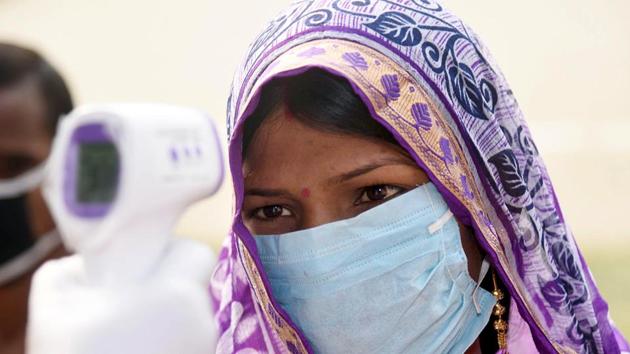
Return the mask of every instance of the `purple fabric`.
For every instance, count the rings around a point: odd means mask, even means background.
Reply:
[[[512,299],[511,306],[510,304],[508,339],[509,352],[521,354],[537,354],[538,352],[535,345],[532,340],[531,332],[527,324],[520,315],[518,311],[517,306]],[[507,351],[501,350],[497,353],[507,354]]]
[[[459,200],[438,184],[455,216],[475,229],[479,242],[512,295],[515,310],[528,325],[527,332],[540,352],[573,351],[580,353],[618,353],[628,347],[624,339],[609,321],[607,305],[601,296],[565,222],[545,167],[510,88],[479,38],[454,15],[432,0],[371,1],[318,0],[296,2],[275,18],[252,44],[242,65],[236,74],[227,113],[230,142],[230,163],[236,195],[234,227],[224,245],[215,274],[211,292],[221,334],[217,353],[302,352],[298,343],[282,339],[268,320],[285,323],[295,331],[308,352],[309,347],[300,332],[270,296],[270,305],[276,309],[262,309],[252,289],[256,285],[246,271],[239,243],[250,253],[265,288],[269,287],[251,236],[242,224],[240,216],[243,194],[240,127],[256,103],[261,72],[286,50],[307,41],[324,38],[343,38],[376,49],[407,69],[444,108],[453,120],[449,126],[456,130],[462,146],[476,173],[476,180],[460,179],[466,191],[478,182],[491,208],[485,211],[487,223],[498,222],[506,231],[512,245],[502,251],[514,261],[505,270],[474,222]],[[399,100],[404,94],[396,76],[384,75],[380,82],[384,97],[391,101]],[[434,123],[424,107],[419,105],[412,108],[411,115],[419,129],[429,129]],[[367,70],[368,62],[360,53],[350,52],[342,58],[357,70]],[[444,164],[453,164],[454,158],[450,142],[440,142]],[[323,49],[313,47],[300,55],[307,59],[323,54]],[[518,289],[524,289],[525,295],[520,297]],[[396,137],[406,149],[402,138]]]

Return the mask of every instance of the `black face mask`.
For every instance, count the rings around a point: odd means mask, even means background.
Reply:
[[[15,197],[0,199],[0,265],[2,265],[24,252],[34,245],[35,241],[30,224],[26,201],[26,193]]]

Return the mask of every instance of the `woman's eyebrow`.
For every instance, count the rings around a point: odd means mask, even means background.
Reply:
[[[374,170],[378,169],[382,167],[394,165],[404,165],[414,167],[418,166],[413,162],[408,159],[400,157],[402,158],[387,158],[376,162],[372,162],[336,176],[329,178],[328,184],[333,184],[345,182],[352,179],[368,173]]]
[[[274,197],[280,197],[278,196],[290,197],[291,195],[287,190],[281,189],[275,189],[255,188],[250,188],[245,191],[245,196],[251,196]]]

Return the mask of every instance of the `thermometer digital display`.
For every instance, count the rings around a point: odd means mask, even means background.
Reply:
[[[79,150],[78,163],[76,193],[78,203],[109,203],[113,202],[117,188],[119,165],[118,151],[113,143],[103,142],[98,143],[84,143],[80,145]]]

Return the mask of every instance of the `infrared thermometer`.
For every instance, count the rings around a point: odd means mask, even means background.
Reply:
[[[105,104],[80,107],[61,120],[46,171],[43,192],[66,247],[82,256],[88,278],[99,283],[112,283],[133,281],[149,275],[167,247],[176,221],[189,205],[215,193],[221,184],[224,172],[221,148],[215,127],[208,116],[194,109],[158,104]]]

